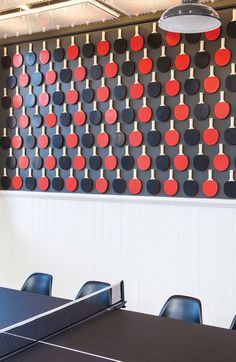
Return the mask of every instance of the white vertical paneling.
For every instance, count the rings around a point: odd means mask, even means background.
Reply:
[[[155,201],[140,198],[132,199],[104,198],[60,197],[52,196],[46,197],[42,194],[37,194],[31,197],[23,193],[1,193],[0,198],[0,275],[1,285],[20,288],[26,276],[34,271],[44,271],[54,274],[54,295],[73,298],[82,284],[89,279],[97,279],[115,282],[124,278],[128,309],[157,314],[165,301],[170,295],[179,293],[198,297],[202,300],[204,323],[227,327],[236,313],[236,265],[235,261],[236,249],[236,216],[234,204],[214,203],[207,200],[192,203],[185,200],[181,202]]]

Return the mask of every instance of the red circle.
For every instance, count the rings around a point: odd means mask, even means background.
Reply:
[[[100,56],[105,56],[109,53],[110,49],[110,44],[107,40],[103,40],[99,42],[97,46],[97,51]]]
[[[13,136],[12,141],[12,147],[15,149],[20,149],[22,147],[23,141],[22,137],[18,135],[14,135],[16,136]]]
[[[41,64],[47,64],[49,62],[50,58],[50,53],[46,48],[44,51],[43,49],[40,53],[39,57]]]
[[[166,35],[166,43],[170,46],[174,47],[174,46],[178,45],[181,39],[181,37],[180,33],[172,32],[167,32]]]
[[[219,138],[219,133],[217,129],[213,128],[212,129],[208,129],[204,130],[203,135],[203,139],[206,144],[210,146],[212,146],[216,144],[218,142]]]
[[[137,163],[140,170],[145,171],[149,169],[151,165],[151,158],[147,155],[140,155],[137,160]]]
[[[49,143],[49,137],[45,134],[41,134],[38,139],[38,143],[40,148],[43,149],[47,148]]]
[[[86,119],[86,114],[85,112],[81,110],[82,111],[77,111],[74,115],[74,121],[76,125],[81,126],[85,123]]]
[[[38,186],[41,191],[47,191],[49,187],[50,183],[48,178],[45,176],[43,176],[39,178],[38,182]]]
[[[190,56],[187,54],[180,54],[176,56],[175,60],[175,64],[176,68],[180,71],[184,71],[189,68],[190,63],[191,59],[190,61]]]
[[[215,61],[217,65],[222,67],[228,65],[231,59],[231,51],[228,49],[220,49],[216,51],[215,56]]]
[[[130,86],[130,96],[135,99],[139,99],[143,96],[144,92],[144,88],[143,84],[139,83],[135,83]]]
[[[29,83],[30,79],[29,75],[25,73],[22,73],[19,77],[19,83],[21,87],[27,87]]]
[[[19,53],[18,53],[14,55],[13,58],[13,66],[17,68],[21,67],[23,63],[23,56]]]
[[[132,131],[129,136],[129,140],[130,144],[134,147],[137,147],[141,145],[143,140],[143,134],[141,132],[137,130],[138,131]]]
[[[138,65],[140,73],[144,74],[148,74],[152,71],[153,67],[153,64],[152,59],[148,58],[144,58],[140,60]]]
[[[44,92],[40,94],[39,97],[39,102],[41,106],[46,107],[49,103],[50,98],[48,93]]]
[[[220,86],[220,81],[218,77],[210,77],[212,76],[205,78],[204,83],[204,88],[206,92],[210,94],[215,93],[219,90]]]
[[[137,52],[141,50],[143,48],[144,44],[144,38],[140,35],[136,35],[132,37],[130,41],[130,46],[132,50]]]
[[[190,111],[189,106],[185,104],[180,104],[175,107],[174,112],[175,118],[179,121],[184,121],[189,117]]]
[[[175,79],[176,80],[169,80],[166,84],[166,91],[167,95],[175,97],[173,96],[176,96],[180,91],[180,85],[179,81]]]
[[[29,158],[26,156],[20,156],[18,160],[18,162],[19,168],[24,169],[24,170],[28,168],[29,166]]]
[[[66,180],[65,185],[67,190],[71,192],[77,191],[76,190],[78,186],[78,180],[74,177],[68,177]]]
[[[100,132],[97,136],[97,142],[98,146],[103,148],[107,147],[107,146],[109,143],[109,135],[107,133],[103,132],[101,134]]]
[[[117,158],[113,155],[108,155],[107,157],[106,155],[105,161],[105,165],[106,169],[111,171],[115,169],[117,166]]]
[[[139,194],[141,192],[142,188],[142,183],[140,179],[131,179],[128,184],[129,190],[132,194]]]
[[[74,105],[73,104],[77,103],[77,102],[79,98],[79,92],[77,90],[73,89],[71,91],[70,89],[67,93],[66,97],[68,104]]]
[[[227,118],[229,115],[230,111],[230,107],[229,103],[225,102],[224,101],[224,105],[222,102],[220,102],[215,105],[214,110],[215,115],[218,119],[222,119],[222,120]],[[223,108],[222,106],[223,104]]]
[[[145,106],[141,107],[138,111],[138,116],[139,120],[143,123],[146,123],[150,121],[152,117],[152,109],[149,107],[147,106],[143,107]]]
[[[50,114],[47,114],[45,118],[45,122],[47,126],[48,127],[52,128],[53,126],[54,128],[57,122],[57,118],[56,114],[52,113],[48,113]]]
[[[100,193],[105,193],[107,191],[108,187],[108,181],[104,178],[100,178],[96,180],[96,190]]]
[[[115,123],[117,119],[118,115],[117,110],[116,110],[112,108],[113,109],[108,109],[105,113],[105,119],[108,124],[110,124],[110,125]]]
[[[67,56],[69,60],[74,60],[78,58],[80,50],[78,46],[74,44],[75,45],[70,45],[68,48],[67,52]]]
[[[77,81],[83,81],[85,79],[86,75],[87,72],[85,67],[81,66],[79,66],[75,69],[74,74],[74,76]]]
[[[230,162],[229,157],[226,155],[221,155],[219,154],[214,157],[213,162],[215,169],[219,171],[223,171],[222,172],[227,170],[229,166]]]
[[[214,30],[210,31],[209,31],[205,33],[205,38],[209,41],[214,41],[218,39],[221,33],[221,27],[218,28]]]
[[[26,114],[22,114],[19,118],[19,123],[20,127],[24,129],[28,127],[29,123],[29,118]]]
[[[167,194],[169,196],[173,196],[177,194],[179,186],[177,181],[175,180],[165,180],[164,183],[164,190],[165,194]]]
[[[175,146],[179,143],[180,135],[178,131],[176,130],[168,130],[165,134],[165,140],[166,144],[173,147],[174,146]]]
[[[19,95],[15,95],[13,98],[13,107],[17,109],[21,108],[23,103],[23,99],[22,96],[18,94]]]
[[[205,196],[210,197],[215,197],[218,192],[219,188],[218,183],[214,180],[207,180],[203,183],[202,188],[203,192]]]
[[[49,70],[46,74],[45,79],[47,84],[50,85],[54,84],[56,82],[57,78],[57,73],[53,70]]]
[[[78,156],[75,156],[73,161],[74,165],[74,168],[77,170],[83,170],[86,164],[86,160],[84,156],[80,155],[76,155]]]
[[[119,69],[118,64],[114,62],[111,62],[105,65],[105,73],[108,78],[112,78],[116,77],[117,74]]]
[[[23,178],[22,180],[21,176],[14,176],[12,179],[12,185],[14,189],[18,190],[22,188],[23,184]]]
[[[98,100],[102,102],[106,102],[108,99],[110,95],[110,91],[108,87],[104,86],[102,86],[97,89],[97,96]]]
[[[51,170],[55,169],[56,165],[57,161],[56,163],[56,158],[54,156],[50,155],[46,157],[45,160],[45,165],[46,169]]]
[[[179,171],[184,171],[188,168],[189,162],[189,160],[187,156],[185,155],[176,155],[174,159],[174,164],[175,168]]]
[[[79,143],[79,139],[78,135],[74,133],[71,133],[67,135],[66,139],[66,143],[69,148],[73,148],[77,147],[78,143]]]

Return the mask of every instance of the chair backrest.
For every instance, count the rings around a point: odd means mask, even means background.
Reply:
[[[234,318],[235,319],[233,319],[231,324],[230,327],[231,330],[236,330],[236,314]]]
[[[186,296],[176,295],[174,295],[169,298],[163,307],[160,313],[160,316],[169,318],[174,319],[188,321],[196,323],[202,323],[202,310],[201,301],[198,299]]]
[[[21,289],[23,291],[40,294],[42,295],[46,295],[50,296],[52,291],[52,285],[53,279],[52,275],[43,273],[32,273],[26,280]]]
[[[75,299],[78,299],[86,296],[102,289],[110,286],[110,284],[105,282],[97,281],[89,281],[85,283],[79,291]],[[94,304],[103,305],[107,306],[108,308],[111,304],[111,299],[110,290],[104,292],[100,295],[93,297],[92,301]]]

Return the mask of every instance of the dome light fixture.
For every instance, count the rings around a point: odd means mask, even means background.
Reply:
[[[200,0],[182,0],[182,4],[172,7],[166,10],[162,15],[158,23],[160,28],[166,31],[184,33],[201,33],[206,32],[217,29],[221,26],[221,21],[219,16],[217,12],[212,8],[206,5],[200,4]]]

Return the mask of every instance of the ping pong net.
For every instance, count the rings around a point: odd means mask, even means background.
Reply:
[[[102,289],[87,296],[70,302],[46,312],[30,318],[0,330],[0,360],[4,360],[8,356],[28,347],[38,342],[43,343],[43,340],[48,337],[58,333],[74,325],[94,317],[105,311],[123,307],[125,305],[124,296],[124,285],[122,280],[121,282]]]

